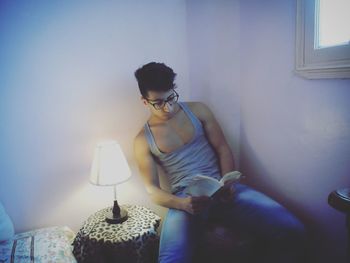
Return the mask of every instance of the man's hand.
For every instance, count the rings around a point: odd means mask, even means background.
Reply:
[[[196,197],[194,196],[190,196],[183,199],[183,203],[182,210],[183,210],[193,215],[198,214],[202,211],[209,206],[211,200],[210,197],[206,196],[200,196]]]
[[[220,191],[219,200],[222,202],[226,203],[232,201],[232,200],[234,196],[235,192],[233,184],[233,181],[227,181],[224,185],[222,189]]]

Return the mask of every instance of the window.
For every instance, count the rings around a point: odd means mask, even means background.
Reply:
[[[319,14],[316,18],[317,37],[316,40],[316,48],[325,48],[335,46],[348,45],[350,40],[350,0],[318,0],[316,7],[316,14]]]
[[[350,15],[349,17],[350,4],[350,0],[297,0],[297,7],[296,62],[296,72],[301,75],[307,78],[350,78]]]

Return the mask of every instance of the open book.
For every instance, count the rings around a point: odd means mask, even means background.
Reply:
[[[219,181],[216,179],[208,176],[200,175],[195,176],[189,185],[185,188],[185,193],[192,196],[207,196],[211,197],[212,196],[222,188],[225,183],[225,182],[229,181],[238,182],[242,174],[238,171],[231,171],[233,172],[226,173]]]

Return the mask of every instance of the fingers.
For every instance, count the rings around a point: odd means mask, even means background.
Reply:
[[[224,183],[224,187],[227,188],[225,187],[229,187],[233,186],[236,181],[235,179],[231,179],[233,180],[229,180]]]
[[[196,197],[189,197],[189,212],[192,214],[197,214],[204,210],[206,208],[207,208],[210,203],[211,200],[210,197],[206,196],[200,196]]]
[[[235,191],[233,187],[227,187],[229,188],[225,188],[222,192],[220,196],[220,201],[224,202],[228,202],[232,200],[234,196],[235,192]]]

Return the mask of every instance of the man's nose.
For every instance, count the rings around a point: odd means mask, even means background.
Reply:
[[[170,102],[166,102],[163,108],[164,111],[166,112],[170,112],[171,111],[173,106]]]

